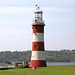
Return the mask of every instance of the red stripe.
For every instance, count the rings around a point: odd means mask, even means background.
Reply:
[[[40,26],[36,25],[34,26],[33,27],[33,33],[44,33],[44,26],[42,26],[38,25]]]
[[[31,60],[30,65],[30,67],[46,67],[47,65],[46,64],[46,60]]]
[[[32,45],[32,51],[44,51],[44,42],[33,42]],[[35,45],[36,45],[36,46],[35,47]]]

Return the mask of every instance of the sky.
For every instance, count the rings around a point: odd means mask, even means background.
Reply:
[[[0,51],[16,51],[14,50],[21,51],[32,50],[32,22],[34,19],[34,11],[36,7],[35,6],[36,4],[40,6],[40,8],[43,12],[43,18],[45,22],[45,31],[44,36],[45,50],[60,50],[67,49],[71,50],[75,49],[75,0],[0,0]]]

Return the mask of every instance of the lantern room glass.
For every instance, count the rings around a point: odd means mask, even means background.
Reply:
[[[42,21],[42,12],[35,12],[35,20],[40,21]]]

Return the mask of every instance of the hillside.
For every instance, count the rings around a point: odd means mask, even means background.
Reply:
[[[55,51],[51,51],[47,50],[49,51],[45,51],[46,60],[52,62],[70,62],[75,61],[75,50],[70,50],[72,51],[68,50]],[[0,60],[4,60],[17,61],[24,61],[25,60],[30,61],[31,55],[31,51],[21,51],[23,52],[15,51],[14,52],[8,51],[3,51],[5,52],[0,52]]]

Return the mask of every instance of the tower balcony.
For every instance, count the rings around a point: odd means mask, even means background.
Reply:
[[[44,21],[40,21],[34,20],[36,21],[32,21],[32,23],[43,23],[44,25]]]

